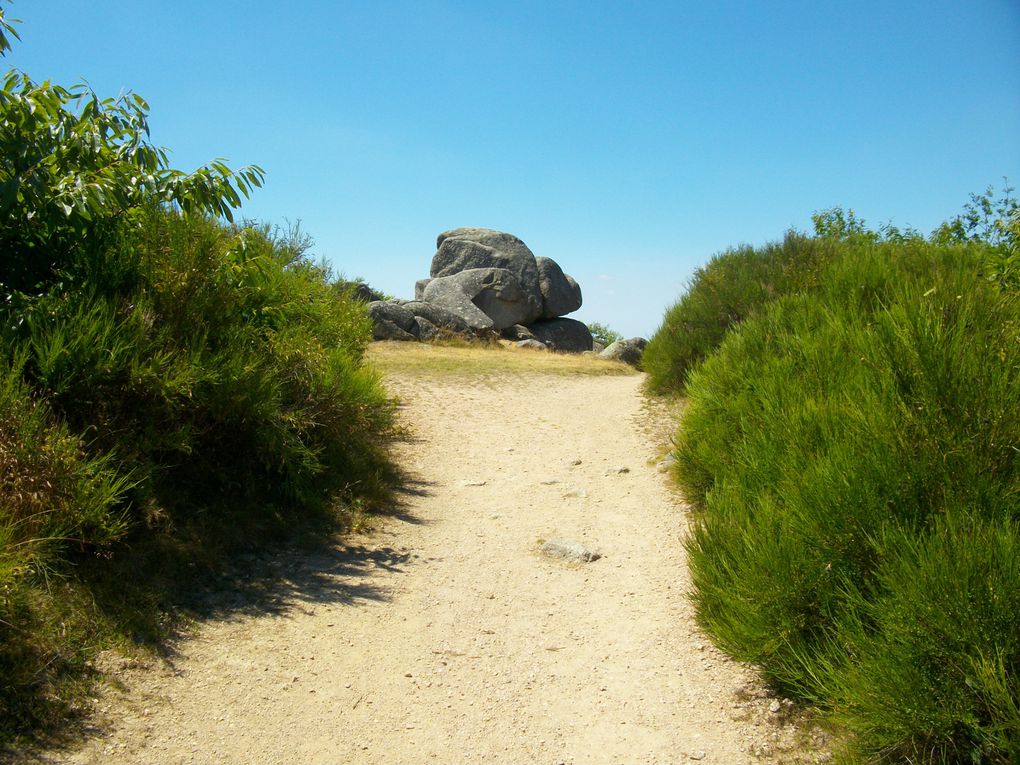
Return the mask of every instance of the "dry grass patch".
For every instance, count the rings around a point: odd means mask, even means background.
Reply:
[[[479,375],[527,373],[571,376],[584,375],[594,376],[639,374],[636,370],[621,362],[609,361],[590,355],[559,353],[522,348],[507,344],[465,347],[391,341],[374,342],[368,347],[367,360],[383,373],[416,375],[429,374],[474,376]]]

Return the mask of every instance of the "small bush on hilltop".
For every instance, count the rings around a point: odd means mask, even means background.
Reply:
[[[819,705],[850,730],[851,760],[929,763],[1011,763],[1020,760],[1020,557],[1020,300],[988,271],[994,249],[986,243],[936,244],[912,236],[890,240],[879,237],[837,237],[840,249],[810,292],[783,295],[727,334],[717,351],[691,372],[686,385],[690,403],[678,443],[678,474],[699,513],[689,544],[699,619],[729,652],[757,663],[781,690]]]
[[[226,550],[258,546],[309,519],[334,520],[338,511],[385,499],[390,471],[385,449],[393,408],[375,373],[362,365],[371,327],[364,309],[328,271],[307,259],[307,238],[263,226],[230,224],[231,211],[263,178],[255,166],[235,172],[219,161],[188,175],[168,167],[165,152],[147,143],[146,102],[135,96],[103,101],[85,87],[67,89],[10,72],[0,88],[0,341],[0,741],[68,720],[88,690],[90,659],[105,645],[162,639],[178,588],[203,567],[216,568]],[[0,8],[0,53],[14,35]]]

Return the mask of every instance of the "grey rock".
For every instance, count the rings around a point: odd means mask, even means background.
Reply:
[[[433,341],[441,336],[441,329],[427,319],[421,316],[415,316],[416,329],[413,333],[420,341],[427,342]]]
[[[471,268],[451,275],[434,278],[425,288],[423,296],[425,302],[436,304],[453,311],[473,329],[492,329],[499,330],[526,321],[533,311],[514,274],[503,268]]]
[[[390,321],[402,329],[409,330],[413,327],[414,321],[414,314],[405,307],[396,303],[389,301],[375,301],[368,304],[367,308],[369,315],[373,320],[381,318]]]
[[[522,340],[535,339],[535,338],[531,331],[525,326],[520,324],[516,324],[506,328],[501,333],[502,337],[511,340]]]
[[[438,304],[419,301],[407,302],[404,307],[411,311],[417,317],[423,318],[440,328],[463,334],[469,333],[471,329],[466,321],[456,313]]]
[[[596,355],[600,353],[605,350],[605,346],[601,342],[593,340],[593,344],[592,353]]]
[[[535,338],[558,351],[579,353],[592,350],[593,340],[592,336],[586,325],[582,322],[566,318],[557,318],[532,323],[529,327]]]
[[[373,322],[373,340],[413,340],[417,339],[413,333],[416,328],[415,318],[413,313],[402,306],[386,301],[376,301],[368,304],[368,313]]]
[[[676,462],[676,458],[672,453],[668,454],[660,461],[656,465],[659,472],[668,472]]]
[[[575,311],[581,307],[582,299],[580,287],[572,278],[566,275],[554,260],[544,257],[536,257],[536,263],[538,271],[539,286],[542,297],[542,318],[547,319],[556,318]]]
[[[516,346],[520,348],[527,348],[537,350],[545,351],[549,350],[547,346],[539,341],[534,339],[525,339],[523,340],[517,341]]]
[[[617,341],[611,344],[602,351],[599,356],[604,359],[621,361],[635,367],[639,366],[645,348],[648,342],[645,338],[638,337]]]
[[[565,540],[550,540],[543,543],[540,548],[541,552],[547,555],[564,559],[572,562],[585,563],[592,562],[603,557],[598,553],[590,550],[579,543]]]
[[[427,285],[432,279],[427,278],[425,279],[421,279],[416,281],[415,286],[415,301],[421,301],[423,297],[424,290]]]
[[[449,276],[469,269],[486,268],[498,268],[510,271],[518,281],[530,309],[521,323],[528,324],[542,315],[542,295],[539,283],[538,268],[534,254],[521,240],[512,235],[487,229],[461,228],[440,234],[437,240],[439,244],[431,265],[430,276],[434,278]]]

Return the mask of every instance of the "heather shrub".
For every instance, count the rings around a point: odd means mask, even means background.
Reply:
[[[696,271],[684,295],[666,311],[663,321],[644,351],[642,367],[648,374],[648,384],[651,390],[660,393],[684,390],[689,369],[716,349],[729,329],[760,310],[762,306],[783,295],[808,291],[818,287],[820,272],[840,249],[840,243],[834,239],[816,238],[790,231],[781,243],[772,243],[758,248],[746,246],[729,250],[712,258],[707,265]]]
[[[1020,623],[1011,618],[1020,584],[1014,559],[1020,502],[1020,304],[984,275],[987,247],[936,245],[912,237],[901,241],[846,241],[814,290],[777,298],[728,334],[715,353],[689,375],[690,406],[678,442],[678,476],[699,512],[689,546],[699,619],[730,653],[758,663],[779,689],[827,709],[851,731],[853,752],[865,760],[887,757],[910,762],[1010,762],[1016,753]]]

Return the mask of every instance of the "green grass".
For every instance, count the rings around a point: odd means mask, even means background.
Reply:
[[[477,376],[486,376],[512,374],[544,374],[564,376],[613,376],[638,374],[636,370],[625,363],[601,359],[596,356],[570,353],[557,353],[517,347],[509,344],[480,345],[463,343],[453,344],[427,344],[391,341],[384,341],[371,344],[367,354],[368,361],[383,374]]]

